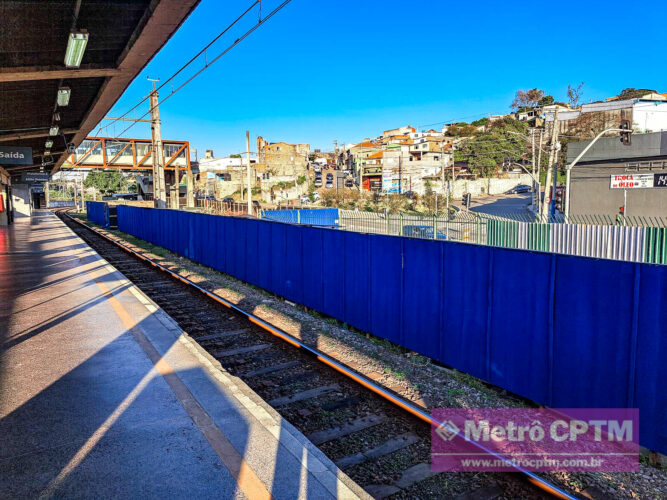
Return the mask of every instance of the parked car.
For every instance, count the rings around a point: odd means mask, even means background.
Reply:
[[[315,188],[316,187],[318,188],[322,187],[322,178],[320,177],[316,177],[314,181]]]
[[[331,179],[327,179],[325,187],[328,189],[334,188],[333,187],[333,180]]]
[[[327,181],[331,180],[331,182],[334,178],[333,173],[327,173],[326,176]]]
[[[321,173],[321,169],[320,165],[316,164],[313,167],[314,172],[317,174],[317,173]]]
[[[354,182],[353,179],[349,178],[348,178],[346,179],[345,180],[345,187],[346,187],[350,188],[354,186]]]
[[[211,195],[200,195],[195,198],[201,200],[206,200],[215,201],[215,197]]]
[[[236,201],[232,198],[234,197],[225,197],[222,201],[225,203],[233,203]]]
[[[532,191],[531,187],[527,185],[518,185],[506,192],[509,194],[511,194],[528,193]]]
[[[313,196],[315,201],[319,201],[320,199],[320,197],[319,192],[315,191],[314,190]]]
[[[308,204],[311,202],[310,197],[307,195],[302,195],[300,199],[300,203],[303,205]]]
[[[407,236],[419,238],[432,239],[434,234],[432,226],[424,225],[406,225],[408,226],[403,226],[402,233],[403,236]],[[447,235],[438,231],[435,237],[440,240],[444,240],[447,239]]]

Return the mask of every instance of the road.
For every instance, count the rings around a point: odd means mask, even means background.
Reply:
[[[476,212],[505,217],[525,219],[531,215],[527,208],[531,201],[532,193],[523,193],[521,194],[505,194],[494,196],[478,196],[472,198],[470,210]]]

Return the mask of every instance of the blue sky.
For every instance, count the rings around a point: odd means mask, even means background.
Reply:
[[[471,2],[368,0],[293,0],[290,4],[161,106],[163,139],[188,140],[202,155],[206,148],[221,156],[245,150],[245,129],[250,130],[252,145],[257,134],[270,141],[307,142],[314,148],[331,149],[334,138],[345,143],[379,135],[382,130],[408,124],[420,127],[451,120],[468,121],[485,115],[507,112],[516,90],[537,87],[565,101],[567,85],[585,81],[583,101],[595,100],[614,95],[627,87],[653,88],[667,92],[663,21],[667,6],[654,7],[653,15],[633,14],[629,3],[617,1],[563,1],[556,3],[475,1]],[[202,0],[193,14],[127,90],[110,114],[118,117],[149,92],[148,76],[167,79],[251,4],[252,0]],[[208,59],[216,56],[258,20],[256,9],[209,50]],[[172,83],[175,89],[204,64],[202,57]],[[138,124],[123,137],[151,137],[148,125]],[[101,135],[117,136],[127,124],[115,123]],[[281,0],[262,0],[264,16],[277,6]],[[161,91],[161,99],[171,92],[171,83]],[[149,109],[146,102],[139,107],[141,114]]]

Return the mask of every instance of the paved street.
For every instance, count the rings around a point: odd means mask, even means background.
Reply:
[[[470,210],[481,213],[500,216],[526,216],[530,214],[526,207],[530,204],[531,197],[531,193],[525,193],[521,194],[506,194],[494,196],[478,196],[472,198]]]

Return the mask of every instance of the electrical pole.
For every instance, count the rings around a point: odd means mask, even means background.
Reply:
[[[161,136],[161,124],[158,106],[158,95],[155,84],[160,79],[152,79],[146,78],[153,83],[153,89],[150,94],[151,131],[152,147],[153,173],[153,186],[154,208],[166,209],[166,191],[164,167],[163,148]]]
[[[552,134],[551,145],[545,183],[545,189],[544,202],[542,206],[541,214],[543,222],[548,221],[548,217],[551,198],[552,174],[555,171],[554,166],[558,156],[558,135],[559,131],[558,118],[558,108],[555,111]]]
[[[533,192],[535,193],[537,187],[535,181],[536,166],[535,163],[536,156],[535,145],[535,131],[534,127],[531,131],[531,137],[532,159],[532,176]],[[533,205],[537,207],[536,197],[534,193],[533,198]],[[537,195],[539,198],[539,191]]]
[[[540,177],[541,165],[541,159],[543,143],[543,129],[540,129],[540,134],[538,150],[537,155],[538,155],[537,162],[537,170],[536,175],[538,180],[539,181]],[[540,183],[538,182],[537,191],[537,202],[538,214],[540,213],[542,201],[541,196],[540,187]]]
[[[251,175],[250,154],[250,150],[249,131],[246,131],[246,139],[247,161],[247,177],[248,193],[247,204],[248,214],[252,215],[253,212],[252,207],[251,182]]]

